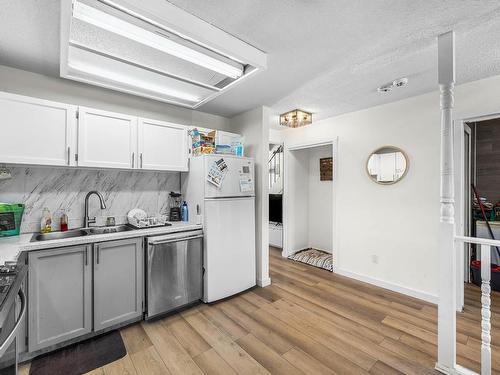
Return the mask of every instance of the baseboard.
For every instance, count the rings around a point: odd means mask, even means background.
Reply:
[[[425,292],[402,286],[398,284],[391,283],[380,279],[367,276],[356,273],[342,269],[338,268],[334,268],[334,273],[351,278],[364,282],[386,289],[396,292],[404,294],[434,304],[438,304],[438,296]]]
[[[271,278],[267,277],[269,278],[261,279],[257,279],[257,285],[261,287],[265,287],[271,285]]]

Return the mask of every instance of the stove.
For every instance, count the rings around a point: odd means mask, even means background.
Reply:
[[[14,282],[16,278],[18,271],[18,264],[14,262],[10,263],[8,262],[0,267],[0,304],[1,306],[8,293],[11,286]]]

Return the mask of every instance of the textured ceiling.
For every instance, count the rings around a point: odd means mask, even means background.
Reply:
[[[171,0],[170,2],[268,53],[268,69],[201,107],[203,111],[230,116],[260,105],[267,105],[280,113],[297,107],[314,112],[317,119],[377,105],[434,90],[437,84],[436,43],[435,39],[438,34],[452,29],[456,30],[457,64],[457,82],[462,83],[500,74],[500,2],[495,0],[352,0]],[[59,76],[59,0],[3,0],[0,15],[0,64],[51,75]],[[377,86],[402,76],[410,77],[408,86],[386,94],[376,93]]]

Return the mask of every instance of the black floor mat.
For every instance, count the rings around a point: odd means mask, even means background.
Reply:
[[[36,358],[31,363],[29,375],[80,375],[122,358],[126,355],[126,350],[119,331],[112,331],[112,332],[69,346],[52,353]]]

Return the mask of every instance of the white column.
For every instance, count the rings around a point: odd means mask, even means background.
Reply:
[[[481,337],[482,341],[481,350],[481,375],[491,375],[491,370],[491,325],[490,321],[491,315],[490,309],[491,301],[490,295],[491,291],[490,283],[491,275],[491,269],[490,265],[491,259],[491,247],[487,245],[481,245],[481,276],[482,282],[481,289],[482,293],[481,300],[482,307],[481,312],[482,317],[481,326]]]
[[[455,232],[454,213],[454,181],[453,158],[453,128],[452,124],[453,92],[455,77],[454,33],[452,31],[438,36],[438,78],[440,91],[441,119],[441,182],[440,207],[439,270],[439,295],[438,318],[438,361],[435,368],[445,373],[452,373],[456,366],[456,257],[454,241]]]

